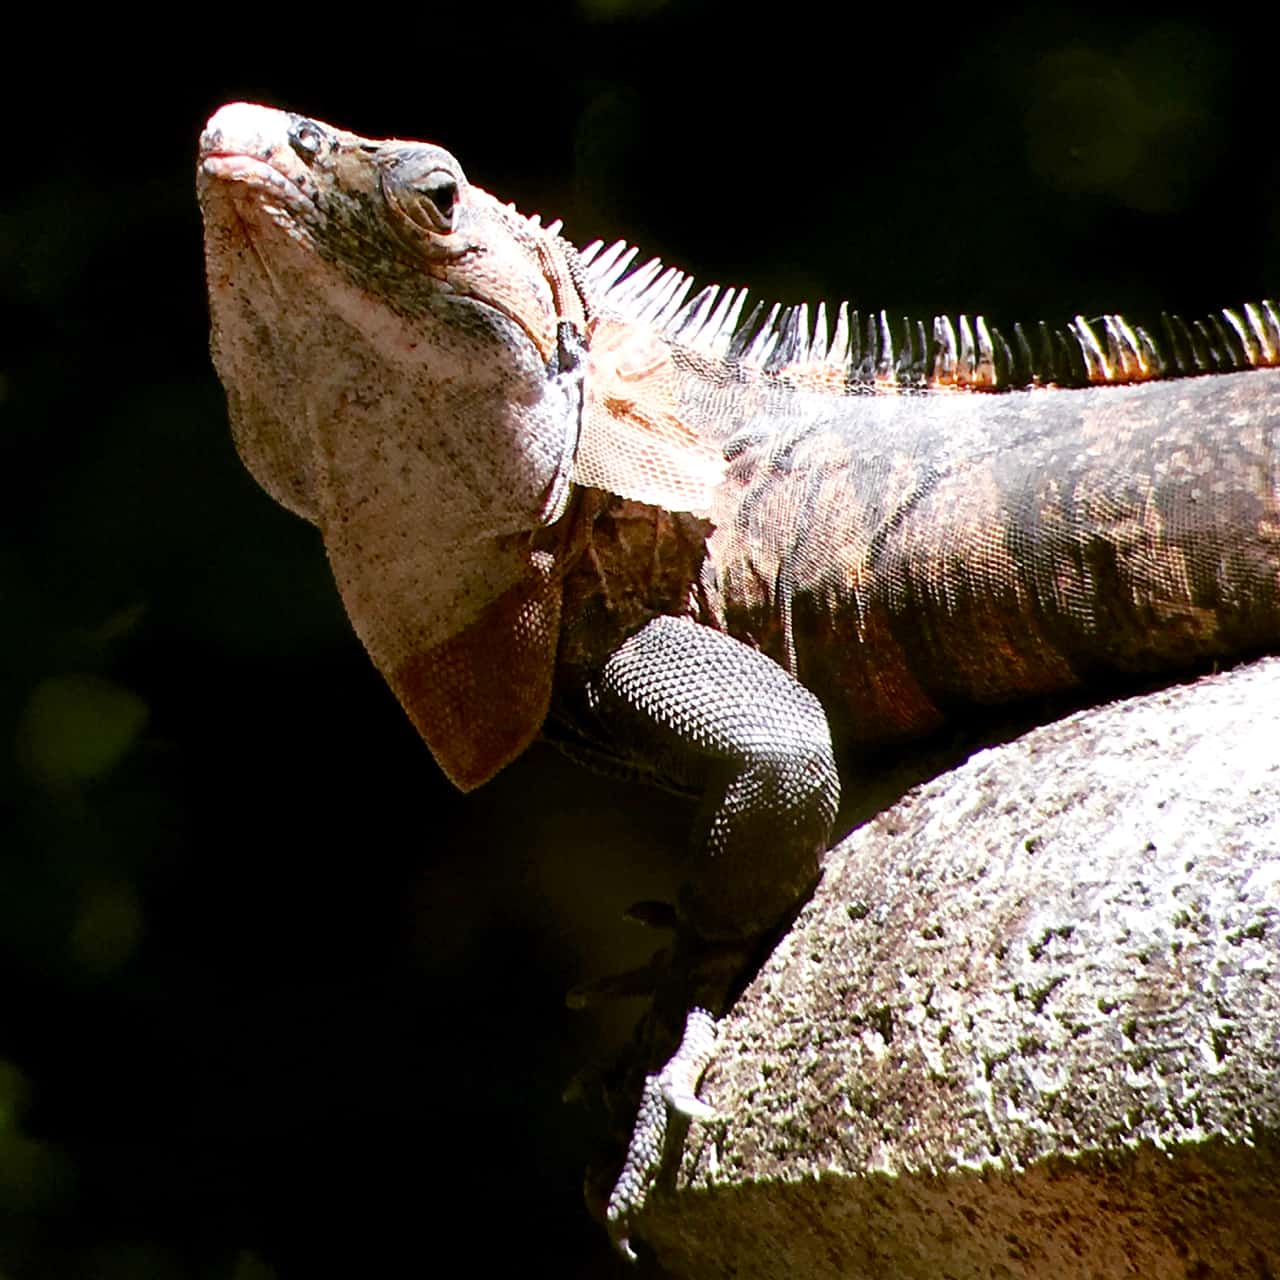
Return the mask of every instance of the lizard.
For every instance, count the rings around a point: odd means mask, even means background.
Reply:
[[[746,291],[710,287],[692,296],[692,279],[620,244],[573,247],[558,224],[527,217],[470,183],[450,152],[425,142],[367,139],[300,115],[239,102],[219,109],[202,134],[198,167],[215,360],[240,456],[271,497],[319,527],[343,604],[364,645],[447,776],[463,791],[480,786],[542,736],[575,758],[699,797],[687,880],[670,915],[676,949],[655,998],[678,1033],[652,1052],[633,1135],[605,1215],[614,1244],[630,1258],[632,1226],[657,1175],[670,1116],[710,1117],[695,1092],[742,971],[810,895],[819,877],[841,794],[836,751],[920,738],[973,713],[1049,694],[1086,694],[1112,680],[1160,680],[1280,647],[1280,321],[1274,301],[1228,309],[1193,324],[1166,317],[1162,339],[1116,315],[1004,332],[978,318],[900,324],[840,307],[745,308]]]

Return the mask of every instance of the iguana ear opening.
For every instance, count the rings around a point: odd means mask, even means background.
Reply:
[[[531,573],[492,601],[467,628],[385,673],[393,690],[444,772],[459,789],[467,791],[483,784],[524,751],[540,730],[549,708],[559,629],[561,589],[550,554],[531,553]]]
[[[720,449],[702,438],[682,420],[679,399],[680,376],[667,343],[646,327],[597,317],[590,325],[582,425],[574,467],[574,482],[605,490],[632,500],[676,511],[709,514],[715,489],[723,478],[724,460]]]

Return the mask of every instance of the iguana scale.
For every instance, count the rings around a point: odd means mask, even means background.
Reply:
[[[347,610],[366,647],[448,776],[464,790],[482,784],[541,734],[575,756],[702,796],[688,881],[677,906],[676,976],[659,998],[689,1014],[681,1050],[647,1081],[638,1125],[608,1216],[621,1249],[659,1160],[668,1107],[703,1115],[694,1091],[743,957],[787,919],[815,886],[840,794],[832,740],[869,744],[920,736],[969,711],[1127,676],[1147,679],[1280,646],[1280,315],[1263,301],[1190,325],[1170,320],[1161,343],[1117,316],[1003,335],[980,319],[912,326],[800,306],[744,315],[744,292],[711,288],[689,299],[689,278],[653,263],[632,271],[626,246],[574,248],[559,233],[470,185],[450,153],[425,143],[368,140],[295,115],[237,103],[220,109],[203,134],[199,169],[216,362],[242,458],[273,497],[319,526]]]

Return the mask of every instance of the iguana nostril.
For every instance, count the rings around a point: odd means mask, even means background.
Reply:
[[[322,143],[322,133],[315,124],[308,120],[301,120],[289,133],[290,144],[295,152],[304,160],[310,161],[319,153]]]

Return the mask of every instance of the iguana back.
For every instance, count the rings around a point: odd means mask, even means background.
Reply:
[[[1100,679],[1171,672],[1268,648],[1280,637],[1280,369],[1280,320],[1268,302],[1191,325],[1167,319],[1164,345],[1112,315],[1091,326],[1080,317],[1061,333],[1040,328],[1038,356],[1020,327],[1012,344],[982,323],[934,321],[932,340],[909,326],[896,356],[885,318],[870,322],[864,341],[843,307],[831,340],[822,311],[811,324],[806,307],[741,322],[742,295],[712,289],[677,307],[685,277],[650,266],[614,282],[621,253],[590,247],[587,272],[610,335],[630,324],[632,354],[615,338],[609,350],[641,367],[639,400],[712,444],[725,470],[699,497],[709,519],[705,559],[655,592],[654,611],[681,612],[754,645],[813,690],[850,740],[869,742],[926,734],[962,708],[1087,687]],[[646,462],[619,449],[598,481],[616,492],[643,494]],[[632,602],[644,593],[642,565],[608,562],[624,586],[606,594]],[[624,404],[594,429],[605,440],[624,433],[639,415]]]

